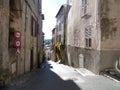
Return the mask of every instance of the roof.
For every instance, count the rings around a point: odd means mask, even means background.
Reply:
[[[62,5],[61,6],[58,12],[55,17],[57,17],[62,9],[62,7],[63,9],[66,4],[64,4]]]

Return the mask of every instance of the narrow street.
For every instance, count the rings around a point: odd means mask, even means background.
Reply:
[[[49,62],[45,62],[42,66],[41,69],[39,69],[35,70],[28,74],[19,78],[14,81],[13,81],[7,86],[3,89],[1,90],[120,90],[120,82],[116,82],[105,77],[96,75],[90,73],[85,75],[85,72],[83,72],[78,69],[73,68],[65,65],[56,63],[51,61],[47,61]],[[83,73],[80,73],[81,71]],[[80,72],[78,72],[79,70]]]
[[[120,24],[120,0],[0,0],[0,90],[120,90]]]

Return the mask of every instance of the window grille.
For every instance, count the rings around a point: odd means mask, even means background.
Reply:
[[[89,27],[85,28],[85,43],[86,47],[92,47],[92,30],[90,25]]]

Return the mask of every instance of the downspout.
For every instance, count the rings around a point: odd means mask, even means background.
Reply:
[[[64,38],[65,40],[64,39],[65,51],[65,64],[68,64],[68,52],[67,39],[67,26],[68,14],[68,1],[67,4],[65,7],[65,25],[64,29],[65,28],[64,34]]]
[[[39,53],[40,55],[39,42],[39,38],[38,40],[39,36],[39,18],[37,16],[37,20],[36,23],[37,21],[36,29],[37,27],[36,32],[36,36],[37,40],[36,45],[37,43],[36,47],[37,45],[37,51],[36,49],[37,53],[37,68],[40,68],[40,62],[39,58],[40,60],[39,56],[40,57]],[[39,14],[39,6],[38,7],[38,16]],[[39,0],[38,3],[39,4]]]
[[[26,23],[27,17],[26,18],[27,13],[27,5],[25,0],[25,23],[24,36],[24,74],[25,72],[25,65],[26,53],[26,32],[27,26],[26,28],[27,22]]]
[[[39,38],[38,34],[39,36],[39,22],[37,18],[37,26],[36,24],[37,27],[36,32],[37,44],[37,51],[36,49],[37,53],[37,64],[38,62],[37,66],[39,69],[39,54],[38,56],[39,52],[39,44],[38,46],[39,42],[38,44],[39,41],[38,36]]]
[[[115,68],[120,74],[120,57],[117,61],[116,59]]]

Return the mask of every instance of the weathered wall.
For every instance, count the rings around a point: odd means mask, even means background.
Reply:
[[[82,15],[82,2],[78,0],[74,1],[73,0],[72,5],[70,11],[69,11],[67,23],[68,23],[67,28],[67,44],[70,45],[75,46],[74,43],[74,31],[77,30],[79,34],[78,38],[79,40],[78,39],[78,44],[77,46],[79,47],[86,48],[85,45],[85,28],[88,28],[86,27],[91,26],[92,28],[92,49],[95,49],[100,50],[100,34],[99,36],[100,32],[99,26],[98,11],[98,0],[92,0],[88,2],[88,12],[90,16],[87,18],[83,16]],[[77,11],[75,10],[78,9]]]
[[[93,72],[97,74],[99,73],[100,63],[100,52],[96,50],[89,50],[78,47],[76,47],[68,46],[69,50],[69,55],[70,53],[69,57],[71,61],[70,61],[69,65],[70,65],[74,67],[81,67],[80,64],[81,63],[80,60],[80,54],[84,55],[83,56],[83,61],[84,59],[83,64],[83,68],[87,68],[87,69],[92,71]]]
[[[118,0],[101,0],[101,70],[102,70],[106,68],[114,68],[115,64],[115,62],[120,56],[120,41],[119,43],[120,35],[120,29],[119,31],[120,27],[120,1]]]
[[[12,69],[16,71],[18,75],[28,72],[32,69],[33,69],[37,67],[38,63],[40,64],[39,61],[38,60],[38,56],[40,57],[39,60],[40,60],[42,56],[41,57],[43,50],[44,49],[41,49],[43,42],[42,43],[42,38],[39,37],[42,37],[42,19],[40,10],[42,8],[37,5],[41,4],[41,2],[38,3],[38,0],[35,1],[35,3],[31,0],[22,0],[19,2],[15,0],[14,3],[15,4],[17,4],[12,8],[14,8],[12,11],[11,9],[12,14],[11,12],[11,19],[14,19],[10,22],[10,26],[13,27],[14,27],[15,30],[19,30],[22,34],[21,41],[21,46],[20,50],[21,54],[18,58],[16,55],[16,48],[11,48],[10,50],[10,54],[11,66],[13,65]],[[38,31],[36,36],[32,36],[31,32],[32,30],[31,31],[32,25],[32,17],[33,17],[36,23],[36,29],[34,26],[33,28],[34,34],[37,29]],[[31,63],[31,51],[33,49],[33,60]],[[19,10],[18,11],[14,11],[14,10],[15,9]],[[17,64],[17,67],[14,65]],[[38,23],[39,26],[37,26]],[[32,68],[31,67],[32,64]]]
[[[84,58],[84,67],[96,73],[98,73],[100,64],[99,66],[100,59],[99,55],[101,54],[99,53],[100,47],[100,31],[99,27],[98,10],[98,0],[90,0],[90,1],[88,0],[88,9],[87,7],[88,13],[88,17],[84,16],[82,16],[82,11],[81,13],[82,7],[82,2],[79,0],[75,0],[77,1],[73,1],[72,4],[71,8],[68,15],[67,28],[67,46],[68,44],[67,52],[69,53],[68,58],[68,62],[70,62],[69,64],[74,66],[76,67],[80,67],[79,62],[79,55],[82,54],[83,54]],[[90,26],[92,31],[92,47],[89,48],[85,46],[85,28],[89,27],[87,26]],[[76,36],[75,31],[77,31],[77,38],[78,40],[77,39],[78,44],[75,44],[75,38]],[[77,8],[77,12],[76,10]]]
[[[17,75],[20,75],[30,71],[31,61],[31,48],[35,48],[33,50],[33,56],[34,56],[32,64],[33,64],[33,68],[32,69],[36,68],[39,62],[43,62],[39,60],[43,60],[42,59],[43,49],[43,41],[42,25],[41,6],[41,0],[40,0],[38,4],[38,0],[35,0],[35,4],[33,1],[34,0],[0,0],[0,80],[3,79],[7,82],[6,80],[11,79],[8,77],[12,77],[11,78]],[[14,33],[17,29],[18,30],[20,31],[22,35],[21,40],[21,46],[20,51],[21,53],[18,57],[16,54],[17,49],[15,48],[14,43],[15,39],[14,37]],[[31,33],[31,16],[33,16],[36,22],[37,24],[38,22],[38,28],[36,23],[36,29],[38,29],[36,36],[32,36]],[[34,30],[35,32],[35,27]],[[39,59],[38,58],[39,56]]]
[[[10,72],[9,68],[10,68],[9,62],[8,47],[8,40],[9,26],[9,0],[1,0],[0,3],[0,79],[8,79],[9,77]]]
[[[3,66],[4,68],[8,68],[9,63],[8,62],[8,38],[7,34],[8,36],[9,25],[9,0],[5,0],[7,1],[3,1],[3,6],[1,8],[3,9],[0,14],[1,16],[0,15],[1,20],[0,18],[1,29],[0,27],[1,31],[0,30],[1,33],[1,40],[2,38],[1,43],[1,48],[2,54]],[[7,12],[8,14],[6,14]]]
[[[11,72],[12,76],[15,76],[17,74],[18,75],[22,74],[22,69],[20,68],[22,68],[21,64],[23,60],[21,56],[17,56],[16,53],[17,50],[14,45],[15,40],[14,36],[14,32],[17,30],[21,32],[23,37],[22,28],[22,19],[21,21],[22,17],[21,14],[22,16],[21,9],[22,11],[21,4],[21,0],[10,0],[9,6],[10,8],[10,19],[9,26],[10,24],[9,31],[9,35],[8,33],[9,37],[9,43],[8,41],[9,45],[9,58],[10,56],[9,60]],[[20,51],[21,53],[21,48]],[[22,39],[21,40],[22,42]]]
[[[42,16],[42,0],[39,0],[39,7],[38,5],[39,9],[38,7],[39,15],[39,21],[38,19],[39,24],[38,35],[38,53],[39,55],[38,56],[39,62],[37,63],[41,64],[43,61],[44,49],[43,45],[44,47],[44,42],[42,41],[44,41],[42,29],[43,28],[42,25],[43,27],[42,19],[43,21]]]

